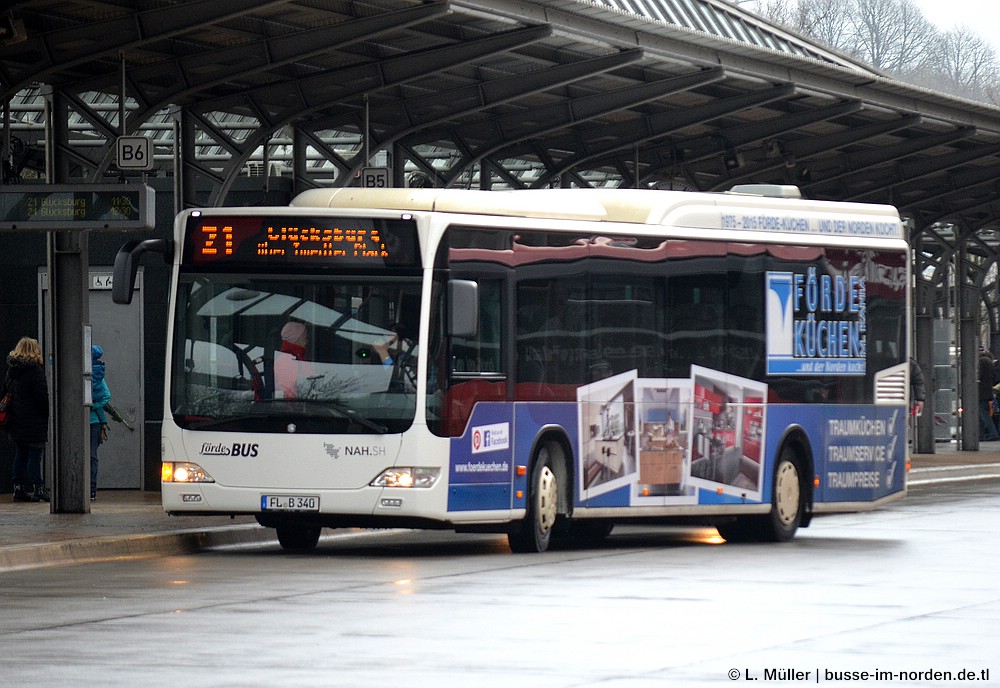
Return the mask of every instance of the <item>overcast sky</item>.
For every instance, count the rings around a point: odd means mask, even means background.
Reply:
[[[963,23],[985,39],[990,41],[1000,57],[1000,0],[914,0],[929,21],[942,30],[948,30]]]

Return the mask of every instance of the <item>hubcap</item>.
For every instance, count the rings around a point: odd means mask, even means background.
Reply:
[[[775,506],[780,523],[786,526],[792,524],[797,516],[799,505],[799,495],[800,489],[797,471],[793,463],[784,460],[779,466],[775,486]]]
[[[541,532],[547,532],[552,528],[555,522],[557,511],[557,501],[558,493],[556,476],[546,464],[542,469],[539,477],[537,499],[537,514],[538,526]]]

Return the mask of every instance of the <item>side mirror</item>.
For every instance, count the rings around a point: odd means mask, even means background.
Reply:
[[[120,248],[115,258],[112,287],[112,299],[115,304],[127,304],[131,303],[136,277],[141,256],[148,251],[164,253],[164,260],[169,262],[172,258],[172,242],[165,239],[130,240]]]
[[[474,337],[478,331],[479,312],[478,285],[474,280],[448,280],[448,334],[453,337]]]

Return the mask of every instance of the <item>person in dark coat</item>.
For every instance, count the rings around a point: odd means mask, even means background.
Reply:
[[[49,501],[50,496],[41,476],[41,462],[48,436],[49,404],[48,392],[40,346],[37,340],[23,336],[7,357],[7,370],[0,396],[11,391],[12,399],[9,412],[12,424],[7,428],[15,444],[15,453],[12,468],[12,478],[14,485],[13,502]]]
[[[990,352],[983,347],[980,347],[978,370],[978,375],[980,418],[980,441],[995,441],[1000,440],[1000,434],[992,421],[990,405],[993,399],[993,387],[996,382],[994,378],[994,359]]]
[[[925,379],[921,368],[915,358],[911,357],[910,362],[911,411],[912,416],[920,416],[923,411],[925,400]]]

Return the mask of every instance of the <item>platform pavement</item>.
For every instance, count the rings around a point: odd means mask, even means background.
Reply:
[[[13,503],[11,494],[0,495],[0,572],[42,567],[196,552],[212,548],[245,544],[277,543],[274,530],[258,526],[251,516],[171,517],[162,511],[159,493],[133,490],[100,490],[89,514],[52,514],[48,503]],[[911,487],[963,480],[1000,479],[1000,442],[982,443],[980,451],[958,451],[953,444],[937,444],[935,454],[916,454],[912,456],[909,483]]]

